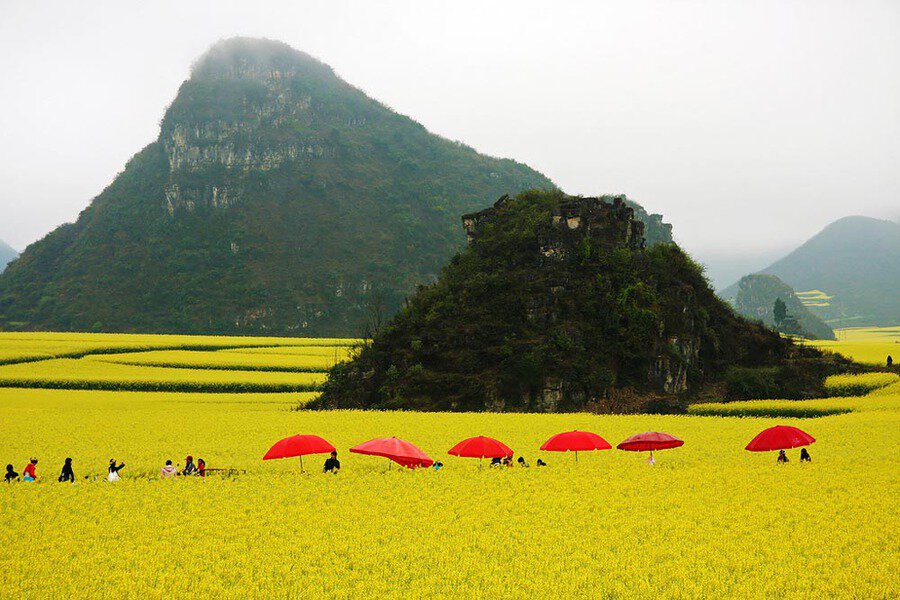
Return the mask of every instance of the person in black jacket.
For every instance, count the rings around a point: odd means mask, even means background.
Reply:
[[[807,449],[806,448],[802,448],[800,454],[800,462],[811,462],[811,457]]]
[[[6,467],[5,479],[8,484],[15,480],[18,480],[19,476],[19,473],[15,472],[12,464],[8,464]]]
[[[72,458],[66,458],[59,477],[58,480],[60,482],[75,482],[75,478],[72,466]]]
[[[337,452],[332,450],[330,457],[326,460],[324,464],[323,473],[330,473],[337,474],[340,469],[340,463],[337,457]]]

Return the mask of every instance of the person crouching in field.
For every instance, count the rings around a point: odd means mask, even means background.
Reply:
[[[164,467],[161,470],[160,476],[163,478],[170,478],[174,477],[178,474],[176,469],[173,465],[171,460],[167,460]]]
[[[806,448],[802,448],[800,454],[800,462],[811,462],[811,457],[809,453]]]
[[[119,471],[126,466],[124,462],[117,466],[115,459],[110,459],[108,467],[108,473],[107,480],[111,482],[120,480]]]
[[[5,479],[8,484],[15,480],[18,480],[19,474],[15,472],[12,464],[8,464],[6,467]]]
[[[785,450],[779,450],[778,458],[777,459],[777,463],[785,463],[789,462],[788,458],[786,454]]]
[[[185,460],[185,466],[181,474],[185,476],[196,475],[197,473],[197,467],[193,461],[193,457],[190,455],[188,455]]]
[[[58,480],[60,482],[68,482],[75,483],[75,478],[72,465],[72,458],[66,458],[59,477]]]
[[[198,457],[197,464],[197,474],[201,477],[206,477],[206,464],[204,459]]]
[[[32,482],[36,481],[37,477],[36,472],[36,466],[39,460],[35,458],[31,458],[29,463],[23,471],[23,475],[22,480],[25,482]]]
[[[329,458],[325,461],[323,469],[323,473],[328,473],[337,474],[340,469],[340,462],[337,458],[337,451],[332,451]]]

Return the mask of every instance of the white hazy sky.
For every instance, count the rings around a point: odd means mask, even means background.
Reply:
[[[343,78],[440,135],[468,143],[484,153],[518,159],[545,173],[567,192],[578,194],[625,193],[673,223],[678,241],[705,261],[773,256],[800,243],[832,220],[854,213],[900,220],[900,0],[822,0],[554,2],[547,1],[273,2],[184,1],[36,2],[0,0],[0,237],[19,249],[76,216],[113,178],[129,157],[158,136],[158,123],[193,61],[216,40],[240,34],[280,39],[329,63]]]

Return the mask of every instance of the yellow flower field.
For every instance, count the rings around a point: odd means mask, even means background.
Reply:
[[[159,391],[224,391],[239,392],[262,391],[299,391],[316,389],[325,379],[325,373],[296,372],[240,371],[172,368],[118,364],[87,358],[77,359],[57,359],[0,366],[0,387],[24,387],[74,389],[150,390]]]
[[[808,343],[821,349],[838,353],[859,362],[877,365],[885,365],[887,356],[892,356],[895,361],[900,361],[900,327],[886,327],[884,328],[852,328],[835,330],[837,341],[820,340],[808,342]]]
[[[824,598],[896,598],[900,592],[900,522],[895,505],[900,489],[900,473],[895,464],[900,426],[900,384],[893,383],[859,397],[724,404],[737,416],[538,414],[468,414],[292,410],[316,393],[193,393],[0,388],[0,464],[12,463],[20,473],[31,455],[39,457],[39,483],[0,486],[0,598],[367,597]],[[614,445],[633,433],[662,430],[686,440],[682,448],[657,452],[657,466],[645,464],[646,455],[615,450],[578,455],[539,452],[539,445],[554,433],[574,429],[596,431]],[[324,456],[307,457],[302,475],[297,460],[261,461],[270,444],[295,432],[320,434],[338,447],[343,469],[336,477],[319,472]],[[811,464],[799,464],[794,449],[787,465],[776,466],[774,453],[749,453],[742,449],[761,429],[777,424],[795,424],[815,437]],[[409,440],[446,466],[440,470],[387,469],[387,460],[347,453],[350,446],[372,438],[393,435]],[[462,438],[480,434],[498,437],[531,462],[531,468],[494,469],[446,454]],[[205,459],[209,468],[237,468],[236,474],[162,481],[157,474],[167,458],[182,464],[187,453]],[[0,368],[45,369],[44,378],[60,372],[56,365],[114,371],[121,367],[146,373],[158,368],[108,363],[99,355],[77,360],[52,360]],[[816,418],[743,416],[753,403],[834,408],[849,412]],[[237,373],[249,380],[279,373],[194,370],[164,368],[201,379],[208,373]],[[126,462],[122,482],[103,480],[110,457]],[[55,482],[65,457],[73,457],[76,485]],[[544,469],[533,465],[539,456],[550,464]]]
[[[347,353],[344,348],[333,348],[331,354],[324,352],[320,354],[283,354],[222,351],[211,352],[205,351],[156,351],[115,354],[99,354],[89,358],[96,361],[129,365],[203,369],[226,369],[256,371],[311,372],[326,371],[337,363],[347,358]],[[318,346],[316,349],[326,350]]]

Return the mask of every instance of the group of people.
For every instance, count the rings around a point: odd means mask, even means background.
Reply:
[[[178,476],[194,476],[205,477],[207,469],[205,460],[199,456],[195,464],[193,456],[189,455],[185,458],[185,467],[180,471],[174,466],[171,460],[167,460],[161,470],[160,475],[161,478],[172,478]]]
[[[38,480],[37,470],[38,458],[32,457],[24,469],[21,475],[21,481],[26,482],[34,482]],[[59,477],[57,478],[58,482],[64,482],[75,483],[76,478],[74,472],[72,458],[67,457],[64,462]],[[114,459],[110,459],[107,469],[107,481],[118,481],[120,478],[119,471],[125,467],[125,463],[119,463]],[[5,479],[6,483],[11,483],[20,479],[20,474],[15,471],[12,464],[8,464],[6,467]]]
[[[512,456],[507,456],[502,458],[492,458],[490,466],[493,467],[512,467],[516,466],[529,468],[530,465],[522,455],[514,463]],[[535,464],[540,467],[547,466],[546,462],[539,458]]]
[[[800,452],[800,456],[799,458],[800,462],[811,462],[811,456],[806,448],[802,448]],[[777,459],[777,463],[786,463],[790,461],[787,456],[785,450],[780,450]]]

